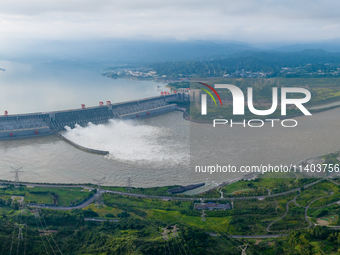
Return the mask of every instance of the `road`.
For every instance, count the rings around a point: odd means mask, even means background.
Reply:
[[[289,205],[290,203],[295,201],[296,197],[300,195],[300,193],[297,195],[290,201],[286,204],[286,211],[284,215],[278,219],[269,224],[266,229],[267,232],[274,232],[268,229],[275,223],[279,221],[284,218],[287,214],[289,210]]]
[[[103,189],[101,189],[100,194],[107,193],[117,194],[125,196],[139,197],[143,198],[160,199],[168,200],[189,201],[201,200],[202,201],[207,200],[211,200],[212,198],[207,198],[191,197],[193,198],[185,197],[158,196],[139,194],[127,192],[114,191]],[[291,190],[280,193],[274,194],[270,194],[262,196],[244,197],[235,197],[217,198],[213,198],[215,200],[242,200],[257,199],[262,200],[268,197],[272,197],[283,196],[300,190],[300,188],[296,188]],[[95,199],[99,197],[99,193],[96,193],[93,197],[86,201],[75,206],[71,207],[48,206],[42,205],[36,205],[35,207],[45,208],[49,209],[58,210],[65,210],[80,209],[85,207],[92,203]],[[69,184],[64,185],[60,184],[52,185],[54,184],[43,184],[23,183],[19,183],[22,185],[29,186],[52,187],[68,187],[72,188],[79,187],[86,189],[92,189],[94,188],[86,185],[76,184],[75,185]],[[305,188],[314,185],[324,179],[320,179],[316,181],[302,186]],[[2,184],[7,184],[9,183],[14,184],[14,182],[0,182]]]
[[[328,197],[333,195],[333,191],[330,195],[318,198],[314,200],[308,204],[305,210],[305,218],[307,222],[308,222],[310,226],[309,227],[312,225],[317,225],[317,224],[310,222],[307,215],[308,210],[310,205],[316,201],[323,198]],[[312,209],[321,209],[325,207],[328,207],[334,204],[340,204],[340,201],[336,201],[336,202],[331,203],[321,207],[315,207],[317,208],[313,207]]]
[[[93,221],[100,222],[107,221],[107,220],[111,222],[119,222],[119,219],[111,219],[97,218],[84,218],[84,221]]]
[[[245,236],[239,235],[230,235],[231,237],[239,239],[240,238],[268,238],[277,237],[288,236],[288,234],[275,234],[271,235],[243,235]]]
[[[308,223],[309,224],[308,227],[297,229],[293,229],[296,230],[307,229],[314,225],[318,225],[317,224],[310,222],[307,215],[310,205],[314,203],[316,201],[323,198],[327,197],[332,196],[334,192],[331,192],[330,195],[318,198],[317,198],[312,201],[305,207],[304,207],[300,205],[296,202],[296,198],[300,195],[300,191],[299,194],[294,197],[293,199],[286,204],[286,211],[284,215],[278,219],[269,224],[267,228],[266,227],[267,232],[274,232],[268,229],[276,222],[283,219],[287,214],[289,210],[289,205],[292,201],[296,206],[300,207],[305,208],[305,212],[304,215],[305,219]],[[339,201],[328,204],[322,207],[314,208],[312,209],[319,209],[330,206],[334,204],[339,204],[340,202],[340,201]],[[339,185],[339,184],[327,178],[324,179],[328,180],[337,185]],[[335,229],[339,229],[340,227],[336,226],[332,227]],[[284,231],[292,231],[290,230],[281,230]],[[303,186],[306,187],[307,185]]]
[[[96,193],[90,198],[86,200],[75,206],[69,207],[56,206],[34,205],[31,206],[33,207],[56,210],[64,210],[81,209],[89,205],[101,195],[104,193],[120,194],[119,195],[136,197],[156,199],[174,200],[189,201],[199,200],[204,201],[210,198],[202,198],[196,197],[192,198],[184,197],[159,196],[155,196],[126,192],[114,191],[102,189]],[[286,204],[286,211],[284,215],[278,219],[269,224],[267,228],[266,227],[267,232],[273,232],[269,228],[276,222],[284,218],[287,214],[289,210],[289,205],[292,201],[296,206],[303,207],[296,203],[296,199],[300,194],[301,187],[284,192],[275,194],[271,194],[269,189],[268,191],[268,195],[261,196],[245,197],[240,197],[214,198],[214,200],[240,200],[257,199],[262,200],[268,197],[273,197],[282,196],[299,191],[299,194],[295,196],[295,197]],[[41,184],[23,183],[19,184],[28,186],[51,187],[67,187],[71,188],[80,187],[86,189],[92,189],[94,188],[86,185],[75,185],[69,184],[65,185],[61,184]],[[237,238],[264,238],[284,236],[288,234],[275,234],[273,235],[249,235],[243,236],[233,235],[230,237]],[[309,207],[312,203],[324,197],[316,199],[309,203],[305,209],[305,220],[308,222],[309,226],[302,229],[310,228],[314,224],[309,221],[307,214]],[[309,187],[316,184],[325,179],[339,186],[339,184],[327,178],[323,178],[303,186],[305,188]],[[319,208],[321,208],[330,206],[340,202],[334,202],[332,203]],[[0,184],[5,184],[12,183],[14,182],[0,182]],[[88,220],[101,221],[100,219],[86,219]],[[339,229],[340,227],[336,226],[332,229]],[[228,183],[229,184],[235,181],[234,180]],[[284,231],[291,231],[289,230],[281,230]],[[215,234],[213,233],[209,233],[210,235]]]
[[[235,239],[248,238],[270,238],[277,237],[288,236],[288,234],[280,234],[264,235],[229,235],[228,233],[228,237],[237,238]],[[211,236],[220,236],[217,233],[207,232],[205,232]]]
[[[68,207],[58,206],[48,206],[42,205],[30,204],[26,204],[32,207],[42,208],[44,209],[61,210],[68,210],[77,209],[81,209],[88,206],[89,205],[102,194],[106,192],[102,191],[99,193],[100,192],[95,193],[92,197],[82,202],[75,206]]]

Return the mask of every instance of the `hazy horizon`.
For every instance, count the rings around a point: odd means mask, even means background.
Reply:
[[[94,2],[89,0],[76,0],[71,2],[63,0],[55,2],[39,0],[26,1],[20,0],[3,0],[0,11],[0,58],[36,57],[45,58],[77,58],[81,55],[92,54],[102,59],[108,49],[114,51],[115,44],[134,43],[150,44],[179,43],[191,43],[197,41],[215,42],[219,44],[228,43],[234,43],[267,50],[275,49],[286,45],[303,44],[314,44],[317,49],[319,44],[333,44],[340,45],[340,19],[337,12],[340,3],[336,1],[302,1],[278,1],[256,0],[227,1],[217,0],[213,1],[191,0],[182,1],[176,0],[168,2],[151,0],[138,1],[134,0],[122,1],[103,0]],[[105,48],[111,41],[114,48]],[[104,48],[102,53],[99,48]],[[336,48],[332,51],[340,51]]]
[[[2,43],[8,39],[26,39],[75,40],[121,38],[168,40],[234,40],[252,43],[275,42],[296,43],[300,42],[304,43],[331,39],[337,37],[340,31],[340,21],[336,6],[340,7],[340,3],[334,0],[322,1],[317,0],[309,1],[278,1],[256,0],[227,1],[217,0],[208,2],[201,0],[188,0],[184,1],[174,0],[169,2],[150,0],[138,1],[134,0],[122,1],[103,0],[94,2],[89,0],[76,0],[71,2],[63,0],[54,2],[39,0],[26,1],[20,0],[3,0],[1,6],[0,15]]]

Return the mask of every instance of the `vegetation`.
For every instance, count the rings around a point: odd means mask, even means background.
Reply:
[[[301,52],[277,52],[245,51],[224,57],[220,59],[209,61],[177,61],[156,63],[149,66],[156,71],[159,76],[165,75],[172,78],[191,77],[221,77],[225,75],[233,77],[260,77],[258,76],[291,78],[302,77],[338,77],[339,73],[338,70],[340,66],[339,53],[332,53],[321,50],[305,50]]]
[[[250,199],[233,201],[233,209],[227,210],[215,210],[202,212],[194,209],[194,203],[200,203],[200,201],[165,200],[152,198],[142,198],[131,196],[106,193],[103,197],[105,206],[97,206],[92,204],[84,209],[74,209],[70,211],[38,210],[33,208],[21,209],[20,202],[7,197],[11,195],[25,194],[31,191],[27,196],[35,195],[39,197],[59,190],[59,187],[45,187],[29,188],[8,186],[2,190],[3,199],[0,199],[0,226],[2,230],[0,234],[0,254],[9,254],[12,246],[21,253],[26,249],[26,254],[37,254],[57,252],[58,248],[65,254],[184,254],[189,251],[193,254],[240,254],[239,246],[248,243],[247,254],[254,254],[259,251],[263,254],[317,254],[320,249],[326,254],[336,252],[339,244],[340,236],[338,232],[324,227],[317,227],[304,230],[308,225],[304,215],[305,208],[296,206],[292,201],[295,196],[297,202],[304,206],[312,200],[331,193],[330,200],[321,201],[320,206],[333,201],[333,195],[337,194],[339,186],[329,181],[315,182],[315,179],[304,179],[299,176],[286,176],[282,178],[272,179],[270,175],[249,181],[240,181],[224,187],[222,191],[230,194],[237,193],[241,189],[280,191],[287,191],[310,182],[311,186],[304,189],[275,197],[270,197],[260,200],[254,198]],[[320,219],[335,227],[338,223],[340,208],[338,204],[319,208],[312,208],[308,210],[308,216],[311,221],[316,222]],[[288,237],[248,240],[233,239],[228,235],[266,235],[268,225],[275,221],[269,229],[276,232],[292,230]],[[66,187],[57,193],[63,196],[78,195],[80,188],[71,189]],[[16,224],[27,224],[21,241],[17,239],[19,228]],[[85,221],[84,218],[94,218],[107,219],[107,221]],[[213,237],[207,233],[217,233]],[[157,192],[162,188],[155,188]],[[215,200],[211,198],[207,202]],[[288,211],[286,215],[287,203]]]
[[[6,199],[10,198],[14,196],[19,197],[23,197],[24,203],[53,204],[59,206],[70,206],[75,205],[81,202],[87,198],[93,196],[95,190],[90,191],[88,190],[83,190],[83,188],[55,187],[41,187],[37,186],[32,188],[28,188],[25,186],[20,186],[19,188],[15,188],[13,184],[10,184],[0,189],[0,198]]]
[[[129,190],[128,191],[127,187],[112,187],[108,186],[106,187],[102,187],[105,189],[114,191],[125,192],[129,193],[128,192],[136,194],[141,194],[155,196],[184,196],[186,195],[178,194],[169,194],[168,191],[170,189],[178,187],[179,186],[167,186],[161,187],[141,188],[132,188]]]
[[[297,206],[292,202],[290,202],[288,206],[289,206],[289,209],[287,215],[282,219],[276,222],[271,226],[270,230],[273,231],[278,231],[297,230],[302,229],[308,227],[308,223],[304,220],[304,212],[305,212],[304,208],[302,208]]]
[[[302,193],[297,197],[296,202],[300,205],[304,207],[305,207],[312,201],[318,198],[320,198],[328,196],[333,193],[338,191],[338,186],[330,182],[328,182],[324,181],[317,184],[307,188],[300,192]],[[315,202],[310,206],[312,207],[316,207],[316,202]]]
[[[253,87],[253,95],[254,107],[259,110],[271,108],[272,100],[272,87],[298,87],[307,88],[312,94],[311,100],[305,104],[308,108],[312,108],[318,105],[326,105],[340,100],[340,78],[277,78],[220,78],[215,77],[208,79],[193,78],[190,82],[174,82],[167,84],[173,89],[177,89],[183,87],[189,87],[193,89],[205,88],[196,82],[204,82],[212,86],[215,84],[232,84],[240,88],[246,96],[248,87]],[[201,107],[196,101],[192,100],[190,105],[180,105],[189,109],[187,111],[193,119],[207,122],[213,119],[227,119],[231,118],[235,121],[239,121],[245,119],[261,119],[274,118],[272,119],[282,118],[280,104],[275,112],[268,116],[258,116],[251,113],[247,107],[245,107],[245,114],[241,116],[233,115],[232,95],[227,89],[216,89],[223,102],[223,106],[220,105],[215,95],[214,95],[217,105],[215,105],[212,99],[208,95],[207,102],[209,107],[207,109],[207,115],[201,115]],[[298,116],[302,114],[298,108],[287,107],[287,116],[291,117]],[[308,109],[312,113],[316,113],[326,109],[330,109],[335,106],[330,106],[323,109]],[[290,94],[289,98],[299,98],[303,94]],[[280,90],[279,89],[278,99],[281,100]],[[180,102],[175,103],[180,104]]]
[[[190,88],[190,82],[186,82],[180,81],[182,82],[176,82],[168,83],[167,87],[169,87],[173,89],[186,88]]]
[[[280,193],[294,189],[313,182],[318,179],[312,178],[298,178],[299,175],[296,176],[292,174],[288,175],[282,175],[270,173],[263,176],[263,178],[257,178],[253,180],[242,180],[238,181],[226,186],[221,190],[228,195],[237,196],[246,196],[250,194],[254,191],[265,188],[270,190],[271,194]]]
[[[190,252],[190,254],[240,254],[240,245],[248,244],[247,254],[337,254],[340,243],[340,235],[338,230],[330,228],[340,226],[340,205],[335,202],[340,200],[340,185],[338,180],[306,178],[299,173],[284,174],[278,178],[269,172],[258,179],[237,181],[222,188],[211,190],[202,195],[192,196],[192,200],[178,200],[176,196],[165,200],[155,195],[163,196],[170,187],[158,187],[145,189],[134,188],[128,192],[137,194],[150,195],[145,197],[129,196],[124,187],[110,187],[111,190],[124,192],[124,194],[106,193],[102,195],[105,206],[92,204],[84,208],[65,211],[38,209],[29,206],[23,207],[22,201],[53,203],[58,193],[58,203],[69,205],[77,199],[81,200],[93,195],[95,191],[90,189],[48,186],[28,188],[23,186],[6,185],[0,191],[0,254],[9,254],[13,252],[30,254],[57,253],[59,248],[63,254],[182,254]],[[207,210],[201,211],[194,208],[194,204],[203,202],[195,197],[208,197],[204,202],[232,203],[232,209],[224,210]],[[289,236],[273,237],[259,240],[256,236],[288,232]],[[338,152],[321,157],[330,162],[337,160]],[[252,235],[253,239],[234,239],[229,235]],[[17,239],[21,227],[23,232],[23,240]],[[226,199],[220,201],[220,190]],[[266,196],[269,192],[279,196]],[[320,226],[310,226],[309,221]],[[257,193],[263,196],[256,198]],[[307,220],[304,216],[307,211]]]
[[[95,216],[99,215],[94,211],[89,209],[81,210],[73,210],[69,212],[64,212],[48,210],[42,210],[38,212],[31,208],[24,210],[13,210],[10,204],[4,203],[2,199],[0,209],[1,213],[0,224],[1,229],[0,236],[0,254],[9,254],[14,251],[20,254],[42,254],[47,253],[51,254],[58,253],[59,249],[64,254],[160,254],[179,254],[183,252],[193,254],[235,254],[239,250],[233,245],[229,245],[221,241],[216,237],[212,237],[203,230],[180,224],[170,225],[163,221],[155,219],[151,220],[132,215],[127,212],[122,212],[119,222],[112,222],[108,221],[100,222],[84,221],[84,217]],[[23,241],[17,238],[19,229],[16,224],[23,224]],[[165,229],[172,229],[172,235],[163,235]],[[39,217],[34,216],[38,213]]]

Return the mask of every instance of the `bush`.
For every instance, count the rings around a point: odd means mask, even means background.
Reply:
[[[321,211],[315,216],[319,218],[320,217],[325,216],[328,212],[328,210],[323,210]]]
[[[98,213],[95,212],[90,209],[88,210],[84,210],[83,215],[84,213],[84,217],[98,217]]]
[[[122,218],[126,218],[130,217],[130,214],[124,211],[125,212],[123,212],[119,214],[117,214],[117,217]]]
[[[196,210],[182,210],[179,212],[183,215],[190,216],[201,216],[202,213],[200,211]]]

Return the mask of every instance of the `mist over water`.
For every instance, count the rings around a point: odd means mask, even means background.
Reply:
[[[149,125],[149,124],[132,120],[109,120],[109,124],[97,125],[90,123],[85,127],[78,125],[74,128],[66,127],[67,132],[63,133],[65,137],[78,144],[88,148],[100,150],[109,151],[110,153],[107,157],[112,160],[141,165],[147,165],[153,168],[166,167],[172,167],[187,163],[189,158],[188,144],[184,144],[181,139],[175,139],[176,134],[174,130],[169,128]]]

